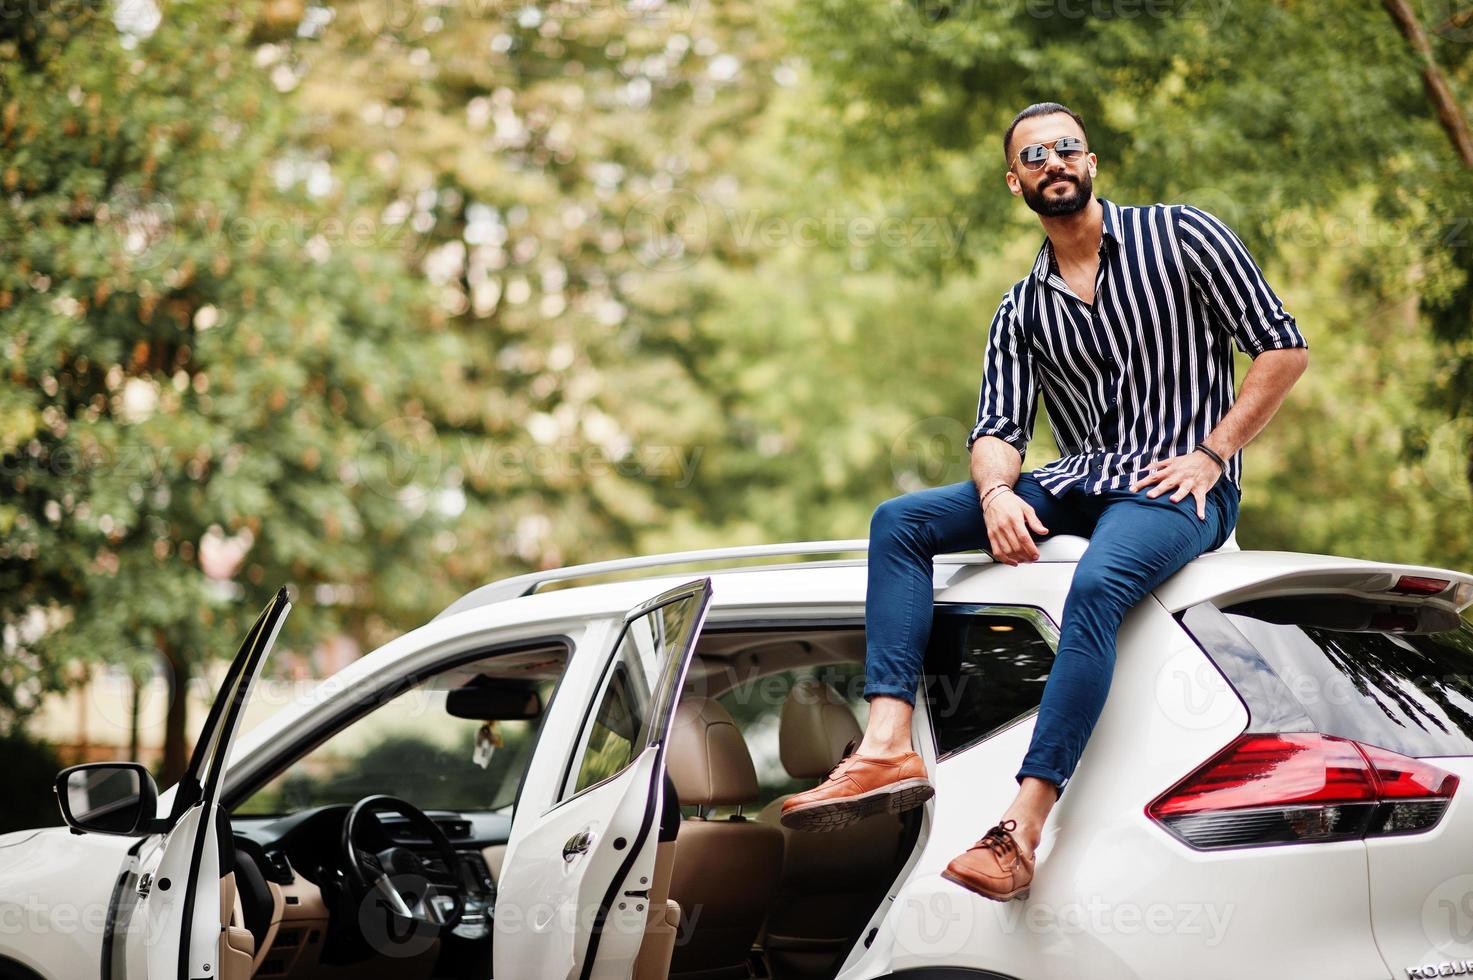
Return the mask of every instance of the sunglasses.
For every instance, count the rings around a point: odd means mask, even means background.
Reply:
[[[1082,158],[1087,151],[1083,139],[1072,136],[1064,136],[1048,142],[1034,143],[1022,147],[1014,159],[1019,162],[1024,170],[1037,171],[1045,167],[1050,147],[1063,163],[1070,164]]]

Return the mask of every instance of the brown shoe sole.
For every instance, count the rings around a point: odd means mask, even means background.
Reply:
[[[870,816],[885,812],[899,813],[922,805],[934,795],[934,787],[928,779],[919,778],[899,781],[858,795],[807,804],[781,813],[780,820],[782,825],[791,829],[812,832],[832,831],[844,828]]]
[[[1009,892],[997,894],[981,890],[975,885],[943,869],[942,877],[978,895],[995,901],[1004,902],[1015,899],[1026,900],[1029,896],[1031,888],[1031,883],[1020,888],[1016,888]]]

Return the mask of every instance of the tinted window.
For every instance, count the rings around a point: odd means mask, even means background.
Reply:
[[[1228,629],[1211,628],[1205,613],[1193,609],[1182,620],[1220,664],[1257,662],[1274,677],[1270,683],[1235,684],[1253,714],[1255,728],[1263,729],[1267,712],[1287,718],[1282,704],[1289,696],[1316,731],[1374,744],[1412,757],[1473,754],[1473,623],[1442,607],[1366,601],[1347,596],[1330,594],[1259,599],[1222,608]],[[1277,692],[1273,706],[1257,706],[1265,692]]]
[[[676,693],[674,679],[682,661],[681,656],[693,641],[702,602],[696,595],[687,595],[656,607],[625,624],[596,709],[582,741],[568,794],[575,794],[624,770],[647,746],[664,738]]]
[[[627,665],[620,663],[615,665],[610,685],[606,690],[595,717],[574,787],[575,793],[620,771],[631,762],[635,754],[635,744],[643,724],[644,699],[631,685]]]
[[[1054,629],[1040,612],[950,611],[941,606],[935,613],[926,659],[926,692],[938,753],[943,755],[983,739],[1037,709],[1054,657]]]

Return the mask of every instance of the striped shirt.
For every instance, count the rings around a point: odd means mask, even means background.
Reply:
[[[1065,283],[1046,237],[1030,274],[1005,293],[989,329],[975,426],[966,441],[967,450],[982,436],[998,436],[1026,456],[1041,390],[1062,458],[1034,469],[1033,475],[1056,497],[1078,483],[1087,494],[1129,488],[1150,462],[1188,453],[1212,431],[1234,403],[1235,383],[1232,345],[1253,357],[1266,350],[1309,346],[1237,236],[1215,216],[1189,205],[1121,206],[1102,198],[1103,228],[1094,304],[1084,302]],[[1226,476],[1241,493],[1241,448],[1227,460]]]

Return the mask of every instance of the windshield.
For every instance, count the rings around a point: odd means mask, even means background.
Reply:
[[[473,666],[438,674],[351,722],[282,771],[233,810],[237,815],[284,815],[325,804],[352,804],[369,795],[386,794],[403,799],[424,810],[493,811],[511,807],[530,755],[539,719],[486,721],[456,716],[446,709],[452,691],[476,679]],[[547,679],[534,684],[544,706],[549,702],[554,682]]]

